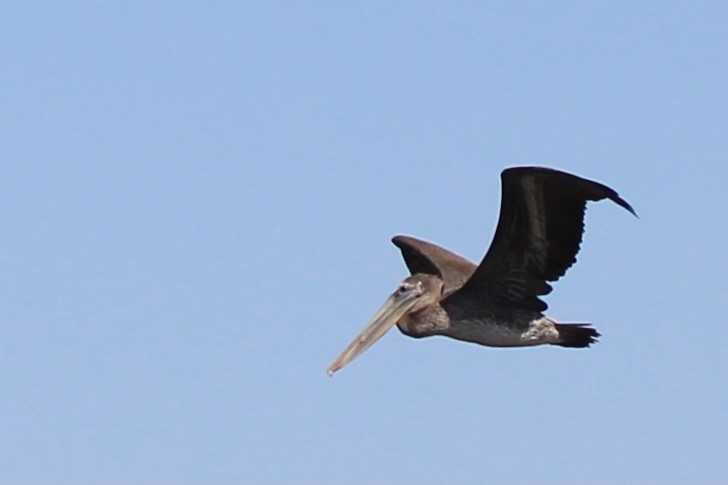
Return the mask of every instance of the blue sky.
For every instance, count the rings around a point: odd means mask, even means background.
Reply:
[[[728,479],[728,430],[726,273],[728,142],[728,7],[724,2],[199,2],[15,2],[0,6],[0,228],[0,435],[0,482],[227,483],[725,483]],[[593,321],[604,337],[587,351],[558,348],[492,349],[441,338],[413,340],[394,331],[332,379],[324,371],[407,273],[390,236],[403,233],[433,241],[478,262],[490,242],[499,209],[499,171],[514,164],[558,167],[612,185],[636,208],[640,220],[609,203],[591,205],[580,260],[548,298],[550,316],[563,321]]]

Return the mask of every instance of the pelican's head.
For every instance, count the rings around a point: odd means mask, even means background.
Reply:
[[[405,316],[419,311],[439,301],[443,288],[443,281],[438,277],[433,275],[419,273],[409,277],[402,281],[369,323],[336,360],[332,363],[327,372],[332,375],[348,363],[363,353],[386,333]]]

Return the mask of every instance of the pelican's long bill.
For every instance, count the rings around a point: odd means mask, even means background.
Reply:
[[[405,289],[401,287],[393,293],[375,315],[371,321],[334,362],[330,366],[327,371],[329,375],[332,375],[364,352],[394,326],[408,311],[415,303],[417,298],[421,293],[421,289]]]

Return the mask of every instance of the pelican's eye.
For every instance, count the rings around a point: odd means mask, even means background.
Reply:
[[[403,295],[409,293],[415,296],[418,296],[424,293],[424,287],[422,282],[418,281],[412,282],[408,281],[400,284],[395,291],[396,296]]]

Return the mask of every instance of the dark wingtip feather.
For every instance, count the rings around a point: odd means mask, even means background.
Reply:
[[[519,167],[511,167],[500,172],[503,179],[521,175],[526,175],[546,177],[552,177],[555,179],[565,179],[573,181],[580,181],[587,190],[593,191],[590,195],[586,195],[588,200],[598,200],[601,198],[608,198],[631,213],[636,217],[639,218],[634,208],[615,191],[606,185],[559,170],[545,167],[531,166],[523,166]],[[595,199],[590,197],[596,197]]]
[[[615,192],[609,199],[614,202],[628,211],[633,215],[638,218],[640,218],[634,209],[627,201],[622,198]]]

